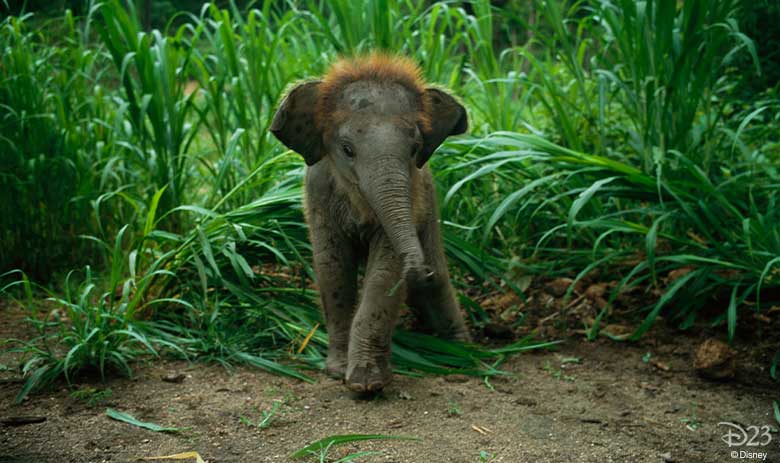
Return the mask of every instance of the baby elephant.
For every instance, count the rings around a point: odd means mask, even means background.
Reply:
[[[276,112],[270,130],[284,145],[302,155],[307,165],[305,180],[305,208],[313,251],[313,258],[330,339],[326,370],[331,377],[344,378],[348,387],[357,392],[379,391],[391,381],[390,349],[392,332],[404,300],[440,337],[464,341],[469,339],[450,281],[441,241],[434,183],[426,161],[447,136],[465,133],[468,124],[465,108],[446,92],[424,85],[419,68],[408,59],[378,54],[336,62],[322,79],[304,82],[291,90]],[[365,263],[362,294],[356,310],[358,266]]]

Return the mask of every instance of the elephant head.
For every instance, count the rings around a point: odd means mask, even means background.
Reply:
[[[422,284],[434,276],[425,263],[412,215],[412,181],[438,146],[449,136],[466,132],[468,124],[465,108],[445,91],[425,85],[420,76],[419,68],[407,59],[377,55],[366,58],[338,62],[321,80],[304,82],[294,87],[280,105],[271,125],[271,132],[286,146],[302,155],[307,165],[311,166],[319,162],[328,162],[333,175],[339,176],[339,183],[357,191],[368,203],[404,264],[404,275],[408,284]]]

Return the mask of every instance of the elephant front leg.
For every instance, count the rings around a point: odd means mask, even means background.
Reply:
[[[372,240],[363,284],[362,299],[352,323],[349,347],[349,358],[346,379],[347,387],[356,392],[376,392],[384,388],[392,379],[392,370],[390,362],[390,354],[392,335],[398,316],[401,303],[405,293],[405,284],[401,283],[402,265],[401,261],[395,253],[388,239],[382,235]]]
[[[313,239],[314,257],[314,265],[320,291],[321,302],[324,312],[329,340],[326,364],[326,372],[329,376],[340,379],[344,378],[346,372],[351,323],[355,308],[357,290],[356,285],[357,268],[354,258],[353,250],[347,243],[335,244],[331,237],[321,240]]]

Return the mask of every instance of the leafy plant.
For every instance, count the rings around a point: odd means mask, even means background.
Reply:
[[[247,417],[241,416],[240,421],[244,424],[248,426],[256,427],[262,429],[267,428],[271,426],[275,418],[277,413],[284,402],[280,401],[274,401],[270,409],[261,411],[261,416],[256,422]]]
[[[546,372],[550,374],[550,376],[557,380],[562,381],[572,382],[576,381],[576,376],[564,374],[563,368],[554,368],[548,360],[543,367]]]
[[[101,85],[104,65],[100,52],[89,48],[73,16],[69,14],[34,28],[30,16],[5,16],[0,22],[0,119],[0,239],[0,270],[21,269],[36,280],[48,281],[52,274],[79,260],[98,257],[88,243],[79,239],[79,234],[94,232],[91,201],[118,184],[109,167],[114,136],[103,124],[111,124],[111,105]],[[47,43],[44,28],[59,28],[65,38],[61,43]]]
[[[47,300],[55,309],[44,310],[33,295],[33,285],[25,275],[14,285],[21,286],[26,296],[24,304],[29,312],[27,320],[36,330],[37,336],[29,340],[9,340],[19,346],[10,350],[22,353],[24,357],[22,372],[28,378],[14,400],[18,403],[32,391],[46,386],[62,376],[70,386],[75,375],[95,370],[103,380],[109,370],[128,375],[132,374],[131,361],[145,355],[157,356],[160,346],[183,353],[175,344],[149,334],[145,327],[146,322],[139,321],[136,314],[146,307],[161,303],[183,303],[171,298],[151,299],[149,289],[156,276],[168,273],[152,265],[145,274],[136,274],[137,254],[123,255],[122,244],[127,228],[123,228],[117,236],[114,244],[108,291],[97,293],[98,283],[93,277],[91,267],[86,267],[83,280],[76,288],[71,288],[75,272],[70,272],[65,280],[65,293],[62,298],[51,294]],[[122,278],[126,271],[131,276]]]
[[[201,29],[183,26],[174,37],[167,37],[157,30],[149,33],[139,31],[133,2],[128,3],[129,11],[117,0],[110,0],[98,6],[103,21],[96,24],[102,40],[111,56],[121,79],[127,111],[123,111],[132,127],[133,142],[125,144],[133,158],[137,158],[143,168],[148,170],[154,192],[163,191],[158,207],[163,214],[184,203],[190,172],[191,156],[187,153],[189,145],[197,133],[197,118],[194,125],[189,116],[193,109],[194,92],[187,95],[185,91],[188,66],[193,48],[193,43],[197,41]],[[170,227],[178,230],[178,225],[174,223]]]
[[[695,431],[699,429],[702,425],[701,421],[698,418],[696,414],[696,405],[694,402],[689,408],[689,416],[685,418],[680,419],[681,423],[685,424],[687,429],[691,431]]]
[[[348,443],[372,440],[419,440],[418,438],[407,436],[398,436],[375,434],[348,434],[346,435],[337,435],[331,436],[321,439],[298,450],[291,454],[290,458],[300,458],[313,455],[320,457],[320,461],[324,461],[327,454],[331,447]],[[353,454],[350,459],[358,458],[358,454]],[[361,453],[360,456],[367,456],[369,453]],[[351,461],[345,459],[341,461]]]
[[[71,392],[70,396],[76,399],[86,402],[88,407],[93,407],[106,401],[114,394],[110,388],[104,389],[98,389],[90,387],[83,387],[72,392]]]
[[[452,400],[451,399],[448,403],[448,408],[447,412],[449,416],[462,416],[463,413],[459,405],[456,401]]]

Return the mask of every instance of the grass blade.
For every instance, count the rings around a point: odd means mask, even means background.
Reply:
[[[292,458],[300,458],[316,454],[332,446],[342,445],[348,443],[373,440],[402,440],[419,441],[419,438],[410,436],[397,436],[377,434],[349,434],[345,435],[336,435],[323,438],[296,451],[289,456]]]
[[[106,408],[106,415],[112,419],[123,422],[138,427],[157,432],[169,432],[174,433],[182,431],[185,428],[165,427],[153,423],[140,421],[131,415],[123,412],[120,412],[112,408]]]

